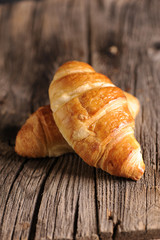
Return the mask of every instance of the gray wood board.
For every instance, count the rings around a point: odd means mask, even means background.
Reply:
[[[0,237],[5,240],[12,239],[130,239],[144,239],[158,238],[160,234],[160,201],[159,166],[160,154],[159,150],[160,130],[158,119],[160,119],[160,107],[159,103],[160,93],[160,2],[156,0],[149,1],[122,0],[76,1],[66,0],[62,1],[54,0],[44,1],[24,1],[0,5],[0,140],[0,228]],[[120,178],[113,177],[101,170],[90,167],[74,154],[68,154],[58,158],[34,159],[25,159],[17,156],[14,152],[14,141],[17,131],[29,115],[42,105],[48,104],[48,87],[58,66],[68,60],[75,59],[91,63],[96,70],[109,76],[116,85],[138,97],[141,103],[141,109],[136,121],[136,136],[141,145],[146,168],[144,176],[140,181],[136,182]]]

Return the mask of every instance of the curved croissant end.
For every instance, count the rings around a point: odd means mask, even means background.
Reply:
[[[71,61],[61,66],[56,73],[53,80],[50,85],[49,91],[50,103],[55,121],[60,131],[69,144],[85,162],[92,166],[99,167],[113,175],[130,178],[137,180],[142,177],[145,167],[140,150],[140,144],[135,140],[133,129],[135,124],[132,116],[128,108],[127,100],[123,91],[115,86],[107,77],[102,74],[95,72],[93,68],[88,64],[75,61]]]
[[[126,96],[129,110],[130,110],[131,114],[133,117],[135,119],[140,109],[140,104],[138,99],[132,95],[124,91],[124,95]]]
[[[58,156],[64,154],[64,153],[73,151],[71,147],[69,146],[60,133],[54,121],[52,114],[52,112],[49,106],[44,106],[39,108],[36,112],[31,115],[26,122],[22,127],[18,133],[16,139],[15,147],[15,151],[20,155],[26,157],[30,157],[34,158],[39,157],[54,156]]]

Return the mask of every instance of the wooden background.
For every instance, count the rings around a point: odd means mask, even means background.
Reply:
[[[16,1],[12,4],[6,1],[0,4],[0,239],[5,240],[27,239],[31,240],[72,239],[160,239],[160,105],[160,0],[154,0],[87,0],[42,0],[40,1]],[[75,154],[69,154],[58,158],[30,159],[19,157],[14,152],[14,142],[17,131],[31,113],[40,106],[48,103],[48,87],[58,66],[68,60],[74,59],[91,63],[95,70],[108,75],[116,85],[138,97],[141,104],[141,110],[136,121],[136,136],[141,145],[146,168],[143,178],[139,182],[113,177],[101,170],[90,167],[86,164]]]

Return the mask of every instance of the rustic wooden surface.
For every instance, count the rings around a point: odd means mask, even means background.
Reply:
[[[160,0],[143,0],[139,1],[133,0],[101,0],[97,1],[75,0],[47,0],[45,1],[16,1],[12,4],[8,3],[0,5],[0,239],[5,240],[30,239],[45,240],[58,239],[160,239],[160,127],[159,123],[160,115]],[[98,71],[108,75],[116,85],[130,92],[138,97],[141,103],[141,110],[136,121],[136,135],[142,147],[143,155],[146,166],[146,170],[142,179],[137,182],[120,178],[113,177],[106,173],[88,166],[75,154],[65,155],[59,158],[33,159],[28,159],[17,156],[14,152],[14,142],[17,131],[29,115],[40,106],[48,103],[48,87],[58,66],[68,60],[73,59],[89,62]]]

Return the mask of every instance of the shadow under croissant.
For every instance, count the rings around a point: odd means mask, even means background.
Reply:
[[[86,163],[75,153],[67,153],[58,157],[54,157],[48,158],[50,157],[42,158],[32,158],[28,159],[27,164],[27,168],[31,170],[27,174],[27,170],[24,174],[25,179],[31,178],[32,171],[34,171],[34,175],[32,175],[32,178],[38,178],[42,175],[41,171],[48,165],[49,169],[46,177],[47,179],[47,186],[45,189],[46,191],[55,179],[55,178],[60,179],[62,180],[67,178],[70,179],[74,179],[74,180],[78,178],[79,180],[82,179],[82,181],[95,181],[97,177],[100,181],[104,178],[108,181],[112,180],[115,181],[126,180],[131,182],[135,182],[134,180],[121,177],[113,176],[99,168],[97,168],[90,166]]]

